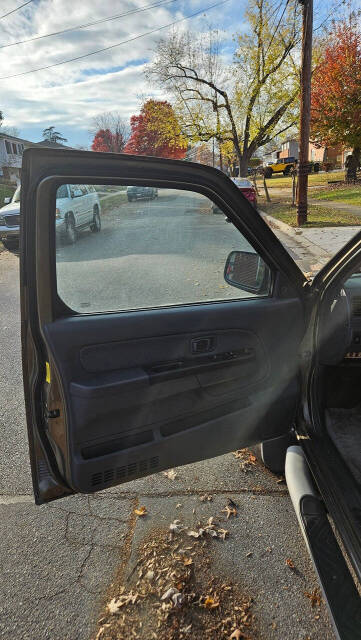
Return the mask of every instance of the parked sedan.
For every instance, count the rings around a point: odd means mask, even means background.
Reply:
[[[56,206],[56,233],[64,237],[69,244],[76,242],[78,230],[89,226],[92,232],[99,232],[101,229],[101,222],[100,215],[101,209],[98,195],[93,186],[81,185],[68,185],[64,184],[59,187],[57,191]],[[12,249],[18,247],[20,232],[20,185],[16,190],[12,199],[4,198],[5,206],[0,209],[0,238],[6,248]]]
[[[240,190],[244,196],[248,199],[255,208],[257,208],[257,194],[254,186],[251,181],[245,178],[234,177],[236,178],[231,178],[232,180]]]
[[[158,197],[158,189],[153,187],[145,186],[127,186],[127,197],[129,202],[140,199],[154,199]]]
[[[235,178],[230,178],[243,194],[256,209],[257,207],[257,196],[256,191],[251,181],[246,178],[233,177]],[[212,208],[212,212],[215,214],[219,213],[223,213],[217,205],[213,203]]]

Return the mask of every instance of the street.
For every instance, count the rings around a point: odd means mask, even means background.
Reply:
[[[98,622],[117,575],[127,576],[144,538],[160,530],[166,531],[176,517],[189,526],[211,517],[224,518],[222,511],[230,497],[237,506],[237,516],[227,520],[228,539],[211,542],[211,565],[214,575],[233,580],[246,596],[253,599],[254,623],[249,636],[254,639],[279,640],[333,639],[325,604],[313,606],[309,596],[318,585],[284,482],[253,461],[248,464],[232,454],[177,469],[173,479],[161,473],[89,496],[75,496],[41,507],[33,506],[23,402],[20,347],[18,255],[4,251],[0,253],[0,324],[2,335],[0,358],[0,418],[1,422],[0,493],[0,562],[2,569],[0,588],[0,637],[6,640],[94,640]],[[246,249],[248,245],[222,215],[182,209],[179,195],[168,200],[161,195],[154,202],[138,201],[112,210],[102,217],[102,232],[81,231],[74,246],[59,245],[57,251],[59,293],[67,303],[80,310],[88,311],[151,305],[166,299],[168,303],[243,295],[240,290],[228,288],[223,279],[223,263],[233,248]],[[148,513],[147,517],[135,519],[134,508],[145,504]],[[127,255],[127,249],[136,233],[138,252]],[[289,249],[301,264],[307,259],[297,256],[297,245]],[[189,199],[184,198],[187,209],[191,209]],[[177,225],[177,234],[172,233],[172,225]],[[287,562],[291,558],[295,571]],[[192,250],[185,254],[185,245]]]
[[[95,311],[114,310],[232,298],[239,298],[248,294],[226,284],[223,275],[224,267],[228,255],[233,249],[253,251],[251,247],[233,225],[226,222],[223,213],[212,214],[211,200],[197,193],[168,189],[158,189],[159,194],[156,200],[142,199],[132,202],[123,201],[118,205],[114,203],[111,210],[102,214],[102,231],[93,235],[88,228],[79,232],[76,244],[71,246],[58,242],[57,259],[58,292],[69,306],[79,311]]]

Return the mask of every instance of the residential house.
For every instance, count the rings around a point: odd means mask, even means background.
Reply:
[[[299,140],[292,138],[286,139],[281,145],[281,149],[278,153],[277,158],[279,160],[292,157],[298,160],[299,156]]]
[[[15,184],[19,184],[21,175],[22,154],[25,148],[29,146],[33,146],[34,143],[24,139],[0,132],[0,181],[7,182],[11,182]]]
[[[343,168],[345,164],[346,157],[351,153],[353,149],[345,148],[341,145],[333,147],[324,147],[316,143],[309,142],[309,160],[315,162],[326,163],[330,163],[333,168]]]
[[[7,134],[0,132],[0,182],[9,182],[15,184],[20,184],[21,176],[22,155],[25,148],[39,146],[50,148],[59,148],[70,149],[72,148],[57,142],[52,142],[47,140],[43,140],[37,143]]]

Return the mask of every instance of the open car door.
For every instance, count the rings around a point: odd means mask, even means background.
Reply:
[[[281,436],[290,430],[299,401],[298,350],[305,331],[305,277],[267,225],[228,177],[212,168],[186,162],[115,154],[45,149],[27,149],[23,157],[21,205],[21,295],[23,368],[26,408],[35,499],[37,505],[75,492],[93,492],[174,466],[182,465]],[[90,216],[81,216],[83,188],[89,195],[93,207]],[[64,185],[71,185],[67,191],[80,197],[63,199]],[[133,198],[134,187],[143,187],[144,196]]]

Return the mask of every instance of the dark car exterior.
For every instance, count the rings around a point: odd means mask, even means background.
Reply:
[[[153,200],[158,197],[158,192],[157,188],[145,186],[127,186],[127,197],[129,202],[131,202],[140,199],[148,199]]]

